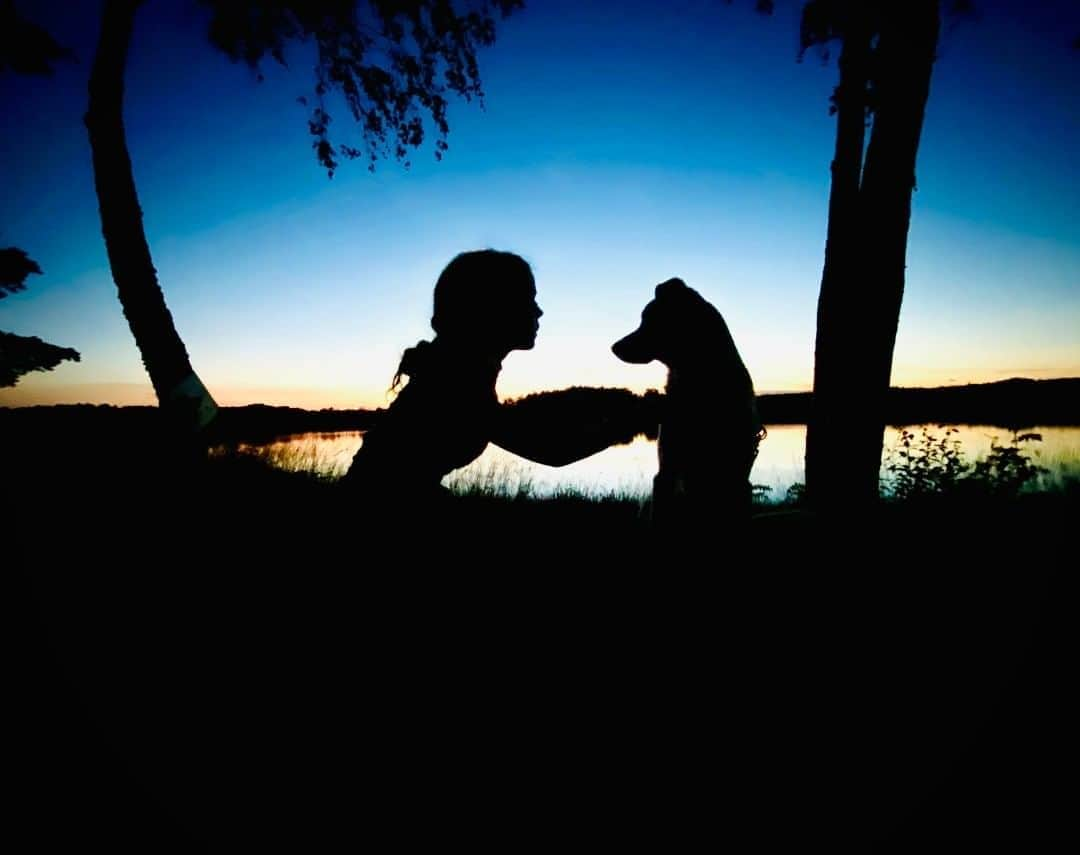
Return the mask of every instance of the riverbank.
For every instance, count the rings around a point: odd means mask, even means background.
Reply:
[[[761,514],[743,534],[692,545],[657,541],[636,502],[463,497],[446,518],[402,509],[392,527],[373,530],[334,486],[241,461],[199,472],[182,465],[132,465],[68,455],[38,468],[17,494],[14,551],[27,590],[18,631],[21,746],[14,767],[26,783],[20,813],[44,841],[71,832],[55,815],[72,817],[79,833],[181,844],[194,838],[313,841],[326,834],[419,843],[467,838],[482,846],[577,839],[667,842],[751,834],[760,840],[851,839],[913,843],[931,833],[952,841],[1037,840],[1068,815],[1055,779],[1076,760],[1069,734],[1077,710],[1064,688],[1071,668],[1066,591],[1076,492],[1007,501],[906,503],[828,523],[801,512]]]
[[[886,423],[895,427],[925,423],[997,425],[1008,429],[1034,426],[1080,426],[1080,378],[1041,380],[1016,378],[995,383],[921,389],[892,388],[886,404]],[[74,404],[10,408],[0,407],[0,432],[13,437],[61,432],[84,436],[144,432],[157,429],[159,412],[156,407],[117,407],[109,405]],[[309,433],[327,433],[368,430],[378,419],[380,410],[316,410],[254,404],[241,407],[223,407],[221,423],[214,431],[218,442],[268,442],[277,437]],[[578,389],[584,407],[592,394],[605,395],[611,405],[638,433],[655,436],[655,418],[660,398],[656,391],[639,396],[622,389]],[[807,424],[813,395],[805,393],[759,394],[759,413],[766,424],[781,425]]]

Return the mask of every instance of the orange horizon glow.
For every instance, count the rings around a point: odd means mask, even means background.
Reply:
[[[124,406],[156,406],[157,400],[150,382],[104,382],[64,383],[48,382],[48,376],[24,378],[17,386],[0,390],[0,407],[15,407],[82,404]],[[392,399],[386,390],[333,387],[259,386],[217,386],[208,382],[217,404],[230,407],[257,404],[294,407],[311,410],[328,409],[375,409],[387,406]],[[986,370],[963,375],[946,369],[903,373],[893,379],[893,387],[926,388],[996,382],[1016,377],[1041,380],[1050,379],[1080,378],[1080,364],[1070,370],[1030,369],[1026,371]],[[515,384],[499,385],[500,399],[507,400],[567,386],[555,385],[545,388]],[[770,384],[771,388],[758,385],[758,395],[811,392],[811,382],[792,382],[788,384]],[[659,382],[613,383],[608,386],[626,388],[639,394],[662,387],[662,371]],[[580,385],[604,385],[600,383],[583,383]]]

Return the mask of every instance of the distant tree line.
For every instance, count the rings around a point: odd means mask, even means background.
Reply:
[[[892,388],[885,409],[887,423],[896,427],[929,423],[994,425],[1014,429],[1033,426],[1080,426],[1080,378],[1039,381],[1018,378],[989,384],[921,389]],[[60,442],[118,435],[158,435],[164,423],[159,407],[123,407],[81,404],[0,409],[0,430],[8,438],[55,435]],[[610,420],[627,441],[639,435],[655,440],[663,411],[664,395],[652,389],[641,395],[625,389],[575,387],[566,390],[537,393],[503,403],[504,407],[527,410],[536,408],[542,419],[563,418],[570,422]],[[298,434],[366,431],[376,424],[383,410],[351,409],[304,410],[300,408],[256,404],[239,407],[223,407],[213,437],[214,443],[263,443]],[[760,395],[757,400],[762,420],[769,425],[806,424],[812,410],[812,392]]]

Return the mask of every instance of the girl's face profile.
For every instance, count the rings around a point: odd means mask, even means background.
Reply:
[[[512,349],[528,350],[534,347],[539,324],[539,318],[544,314],[537,303],[535,285],[531,283],[514,288],[505,306],[502,320],[507,333],[507,342]]]

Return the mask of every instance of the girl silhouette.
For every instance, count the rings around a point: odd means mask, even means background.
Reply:
[[[616,442],[630,441],[633,431],[619,430],[604,418],[592,422],[570,423],[553,393],[549,407],[531,407],[528,420],[516,409],[499,405],[495,388],[503,360],[511,351],[533,349],[542,311],[537,304],[534,278],[529,264],[518,255],[489,249],[459,254],[444,268],[435,286],[432,325],[436,337],[405,350],[391,388],[398,388],[404,376],[409,379],[375,427],[368,431],[342,483],[374,500],[427,501],[446,493],[439,485],[444,476],[478,458],[490,441],[517,455],[548,465],[562,465],[588,456]],[[550,410],[551,418],[536,418]]]

